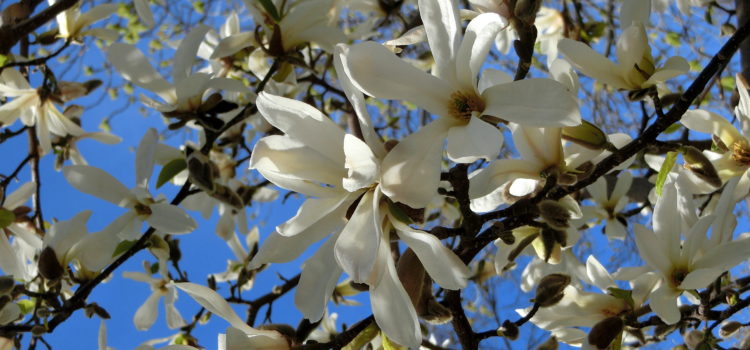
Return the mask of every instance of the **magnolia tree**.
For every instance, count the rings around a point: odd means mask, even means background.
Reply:
[[[91,294],[124,277],[135,289],[147,283],[153,293],[128,315],[139,331],[163,322],[171,333],[158,333],[137,349],[200,349],[268,349],[509,347],[551,349],[566,345],[600,349],[656,345],[695,349],[750,348],[747,333],[750,243],[744,200],[750,191],[750,8],[744,0],[623,0],[316,0],[174,1],[23,0],[3,3],[0,33],[0,146],[3,150],[0,193],[0,349],[54,347],[54,336],[82,316],[101,319],[98,348],[107,349],[108,304]],[[107,148],[121,142],[135,145],[131,159],[116,159],[118,172],[102,170]],[[229,249],[191,256],[184,247],[213,239],[223,240]],[[300,319],[275,324],[274,302],[293,302]],[[191,272],[202,262],[228,260],[226,270],[207,276]],[[195,336],[201,328],[219,324],[222,331],[207,338]],[[48,183],[75,188],[76,196],[59,195]],[[272,208],[285,219],[277,226],[265,223]],[[343,324],[333,309],[363,316]],[[286,263],[297,275],[272,276]],[[91,217],[105,223],[89,233]],[[54,212],[64,202],[75,211]],[[146,270],[129,272],[132,261]],[[166,316],[158,318],[162,298]],[[176,303],[178,296],[196,303]]]

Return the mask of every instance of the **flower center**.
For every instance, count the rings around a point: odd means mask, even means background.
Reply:
[[[450,103],[448,107],[451,115],[458,120],[468,122],[474,112],[480,113],[484,111],[486,105],[483,99],[472,91],[468,93],[459,91],[457,91],[450,95]]]
[[[740,140],[733,143],[731,147],[732,153],[731,158],[736,162],[744,166],[750,166],[750,147],[746,140]]]
[[[688,274],[690,272],[686,270],[688,269],[680,268],[676,268],[670,273],[671,280],[669,281],[672,286],[676,288],[677,287],[681,284]]]

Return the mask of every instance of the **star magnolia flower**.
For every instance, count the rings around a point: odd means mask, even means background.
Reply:
[[[513,82],[505,81],[507,76],[492,70],[486,70],[478,82],[477,76],[497,32],[507,25],[499,15],[492,13],[481,14],[470,22],[462,40],[458,11],[451,0],[435,1],[419,1],[420,12],[435,61],[432,75],[423,72],[397,57],[383,46],[372,42],[367,42],[352,46],[347,56],[346,70],[361,91],[377,98],[407,100],[441,117],[399,142],[384,162],[383,191],[392,199],[415,208],[425,207],[433,197],[438,185],[444,139],[448,139],[448,157],[455,162],[470,163],[482,158],[490,160],[497,156],[502,145],[502,134],[495,126],[485,121],[481,116],[489,116],[526,125],[547,126],[575,125],[581,122],[576,101],[559,83],[548,79],[530,79]]]
[[[727,230],[735,225],[727,225],[724,221],[732,220],[726,211],[731,211],[731,205],[723,205],[722,210],[700,218],[685,235],[685,239],[681,242],[681,216],[676,205],[678,201],[676,189],[668,182],[664,187],[663,193],[655,205],[653,220],[654,232],[641,225],[635,225],[636,244],[642,257],[649,267],[657,272],[661,279],[659,285],[650,297],[652,310],[667,324],[675,324],[682,318],[676,301],[683,292],[704,288],[713,282],[723,273],[747,258],[747,252],[750,247],[750,238],[731,240],[732,232]],[[730,203],[736,180],[727,185],[719,200]],[[711,238],[706,236],[707,230],[713,225]]]
[[[200,285],[185,282],[183,283],[173,283],[174,286],[187,293],[197,302],[207,310],[213,314],[218,316],[230,323],[231,327],[227,329],[226,334],[219,335],[219,350],[238,349],[269,350],[287,350],[290,348],[287,340],[279,332],[270,330],[259,330],[249,326],[238,316],[224,298],[211,289]]]
[[[0,96],[7,97],[15,97],[12,101],[0,106],[0,126],[5,127],[14,123],[19,117],[25,126],[34,126],[43,154],[49,153],[52,149],[50,133],[60,136],[70,135],[79,136],[85,132],[59,111],[49,93],[42,89],[33,89],[18,70],[8,68],[3,70],[0,81]]]
[[[749,85],[741,74],[737,74],[736,83],[740,98],[739,104],[735,107],[735,115],[741,122],[741,131],[734,127],[728,120],[717,114],[709,111],[700,109],[687,111],[683,116],[681,121],[685,127],[691,130],[714,135],[720,142],[719,149],[724,151],[719,153],[704,150],[705,155],[711,159],[714,166],[723,182],[727,181],[732,178],[739,177],[739,182],[734,193],[734,199],[738,200],[745,197],[750,190],[750,140],[750,125],[746,122],[750,120],[750,95],[748,91]]]
[[[83,15],[80,11],[80,2],[73,7],[58,14],[56,18],[59,28],[58,36],[79,43],[81,43],[84,36],[93,36],[103,40],[112,41],[116,39],[118,34],[114,29],[102,28],[84,29],[94,23],[104,19],[116,12],[119,7],[119,4],[104,4],[93,7]],[[48,0],[51,6],[60,0]]]
[[[71,185],[80,191],[97,197],[130,210],[115,220],[120,238],[125,239],[138,239],[140,226],[145,221],[154,228],[164,233],[171,234],[179,234],[191,232],[197,227],[196,223],[183,209],[159,199],[154,199],[148,191],[148,182],[153,171],[154,161],[153,156],[157,143],[158,135],[154,129],[149,129],[136,150],[136,187],[130,190],[108,173],[95,167],[82,165],[74,165],[63,168],[63,172],[66,179]]]
[[[295,299],[297,305],[308,319],[317,320],[323,316],[325,306],[342,272],[349,274],[354,281],[371,285],[370,296],[376,321],[383,331],[400,344],[418,346],[421,340],[416,312],[397,275],[390,251],[390,232],[393,227],[401,239],[414,250],[433,279],[446,289],[457,289],[465,286],[469,273],[465,265],[434,236],[411,228],[397,219],[391,208],[397,206],[384,196],[378,183],[382,166],[374,150],[384,151],[379,139],[371,138],[374,148],[352,135],[346,134],[329,119],[313,108],[301,102],[262,93],[257,100],[258,109],[269,122],[285,133],[285,136],[269,136],[262,139],[255,146],[250,164],[268,179],[279,186],[318,198],[307,199],[295,217],[280,226],[265,242],[250,265],[255,266],[269,262],[287,262],[299,256],[309,245],[331,233],[335,233],[305,264]],[[352,86],[344,86],[358,111],[364,111],[363,96],[354,97]],[[350,219],[344,224],[344,216],[353,209]],[[376,135],[372,129],[366,135]]]
[[[601,220],[605,220],[605,227],[604,232],[609,239],[615,239],[624,240],[627,232],[626,226],[622,223],[618,217],[619,214],[629,202],[627,195],[633,181],[632,173],[627,172],[621,172],[618,176],[612,192],[608,194],[607,185],[607,180],[603,177],[601,177],[587,188],[597,207],[584,207],[584,212],[588,208],[593,209],[594,216]]]
[[[541,309],[531,318],[531,322],[541,328],[551,331],[561,341],[573,345],[579,346],[586,342],[587,333],[577,328],[582,327],[592,327],[599,322],[609,317],[622,315],[642,306],[658,281],[658,277],[650,273],[641,276],[630,283],[632,291],[632,305],[624,299],[608,294],[586,291],[572,284],[565,288],[563,299],[553,306]],[[592,254],[586,261],[586,282],[598,288],[601,292],[608,293],[610,288],[617,288],[613,278]],[[529,310],[516,310],[521,315],[527,314]]]
[[[148,330],[155,322],[158,315],[158,302],[163,296],[166,315],[167,324],[170,329],[180,328],[186,324],[179,311],[174,305],[177,299],[177,291],[173,282],[165,274],[167,269],[162,267],[162,277],[158,278],[152,277],[151,274],[139,272],[127,272],[123,273],[123,277],[142,282],[149,283],[152,293],[143,304],[137,310],[134,316],[133,321],[137,330]],[[160,263],[160,266],[164,265]]]
[[[672,57],[666,60],[663,66],[657,69],[650,48],[645,28],[650,12],[651,0],[628,0],[623,3],[620,13],[620,23],[622,32],[616,44],[616,56],[619,63],[614,63],[602,55],[597,53],[584,43],[568,39],[562,39],[558,45],[559,51],[578,69],[585,74],[617,89],[636,91],[646,89],[663,83],[667,80],[689,71],[689,64],[684,58],[677,56]]]
[[[203,24],[186,35],[175,52],[172,76],[174,84],[170,84],[153,68],[143,53],[133,45],[118,43],[111,45],[107,51],[107,58],[124,78],[134,84],[158,95],[165,102],[158,102],[141,94],[141,99],[143,103],[163,113],[186,113],[193,112],[202,104],[204,95],[211,90],[224,90],[238,92],[250,92],[240,81],[227,78],[214,78],[205,73],[199,73],[191,74],[194,59],[204,37],[210,28]]]

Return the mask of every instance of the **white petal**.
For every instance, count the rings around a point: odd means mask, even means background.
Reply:
[[[619,65],[626,73],[628,81],[631,85],[632,89],[641,84],[638,81],[642,82],[646,79],[639,74],[635,81],[630,80],[631,74],[636,65],[640,64],[646,54],[650,55],[650,49],[645,29],[642,25],[635,25],[629,27],[623,31],[617,41],[616,48],[616,54]]]
[[[338,265],[334,256],[334,246],[337,236],[331,238],[309,259],[304,264],[298,286],[295,295],[295,304],[302,313],[306,319],[315,322],[321,319],[325,313],[328,300],[330,299],[337,282],[343,270]]]
[[[189,76],[192,70],[192,66],[196,58],[198,49],[206,34],[210,29],[210,27],[200,24],[196,28],[192,29],[182,40],[174,55],[173,72],[172,70],[173,81],[176,85]]]
[[[20,186],[15,191],[10,194],[6,196],[2,204],[2,207],[11,210],[15,209],[20,206],[25,204],[29,200],[36,190],[36,184],[33,182],[27,182]]]
[[[179,311],[174,304],[177,298],[177,293],[176,289],[172,287],[168,287],[168,291],[165,297],[164,303],[168,328],[173,329],[179,328],[185,326],[186,323]]]
[[[711,248],[701,257],[696,261],[694,261],[693,266],[694,269],[708,268],[717,268],[725,271],[735,266],[747,258],[747,253],[750,248],[750,239],[745,238],[719,245]]]
[[[503,135],[496,127],[475,117],[471,117],[468,124],[454,126],[449,129],[447,138],[448,142],[447,154],[450,159],[458,163],[471,163],[481,158],[491,161],[497,157],[503,144]]]
[[[611,195],[610,194],[610,199],[615,200],[624,197],[627,193],[631,186],[633,181],[633,175],[629,172],[626,171],[619,173],[617,181]]]
[[[22,267],[23,263],[20,256],[18,256],[18,252],[11,246],[7,236],[4,233],[0,235],[0,267],[5,275],[14,276],[14,278],[23,279],[26,277]]]
[[[123,77],[138,86],[155,93],[167,102],[174,102],[175,98],[174,89],[151,65],[144,54],[138,49],[132,45],[120,43],[115,43],[110,46],[107,51],[108,60],[113,64]],[[136,6],[139,2],[145,0],[136,0]]]
[[[620,10],[620,25],[623,30],[634,24],[648,24],[649,17],[651,9],[651,0],[628,0],[623,2],[623,4]]]
[[[690,69],[689,62],[688,64],[687,60],[679,56],[675,56],[669,58],[664,64],[655,71],[644,85],[646,86],[650,85],[654,85],[660,83],[677,76],[687,73]]]
[[[457,290],[465,287],[470,276],[470,271],[457,255],[449,249],[436,237],[423,231],[415,230],[393,218],[390,219],[396,229],[399,236],[416,254],[425,269],[435,282],[444,288],[452,290]]]
[[[421,333],[415,309],[409,297],[398,278],[394,263],[390,256],[390,248],[388,242],[382,242],[378,254],[378,263],[382,272],[381,277],[377,284],[371,287],[370,293],[371,305],[376,322],[380,328],[391,339],[399,344],[413,348],[418,348],[421,343]]]
[[[359,202],[356,209],[341,233],[335,244],[335,257],[342,269],[356,282],[362,282],[366,280],[372,270],[375,263],[377,251],[383,234],[381,225],[382,219],[375,208],[379,206],[379,196],[371,191],[367,191]]]
[[[650,297],[650,305],[652,309],[665,323],[669,325],[677,323],[681,317],[677,302],[678,295],[663,282],[660,287],[653,292]]]
[[[521,155],[524,160],[537,163],[542,168],[560,165],[563,161],[562,137],[560,128],[540,128],[523,126],[516,124],[511,124],[510,128],[512,132],[514,143],[517,150]]]
[[[442,151],[444,140],[452,123],[444,118],[440,118],[401,140],[388,154],[381,164],[382,173],[381,184],[382,191],[394,201],[403,203],[413,208],[422,208],[428,205],[436,194],[440,179],[440,174],[442,163]]]
[[[621,70],[617,65],[602,55],[596,52],[584,43],[564,38],[558,44],[559,51],[563,53],[569,62],[575,66],[581,72],[603,83],[618,89],[625,89],[629,88],[629,84],[618,74]]]
[[[477,87],[477,77],[482,66],[486,62],[486,57],[493,44],[495,38],[500,30],[507,26],[507,22],[496,13],[484,13],[474,18],[468,25],[458,51],[456,58],[456,74],[457,82],[461,85],[459,90],[470,91]]]
[[[448,108],[450,96],[455,90],[446,81],[434,77],[418,69],[399,58],[382,45],[372,42],[364,42],[350,47],[347,61],[351,77],[355,86],[368,95],[379,98],[397,100],[403,100],[411,102],[435,115],[448,116],[449,112]],[[430,89],[424,89],[427,85]]]
[[[73,187],[80,191],[97,197],[110,202],[119,206],[125,206],[125,200],[132,196],[129,190],[111,175],[103,170],[94,167],[82,165],[74,165],[63,168],[63,172],[66,179]]]
[[[653,268],[664,274],[671,272],[672,265],[668,257],[665,253],[667,249],[661,239],[648,229],[639,224],[636,224],[634,229],[637,247],[638,247],[641,257]]]
[[[481,76],[479,80],[477,89],[480,94],[484,92],[488,88],[492,86],[512,82],[513,78],[507,73],[496,69],[488,68],[483,71]]]
[[[174,205],[166,203],[157,203],[149,206],[152,214],[145,220],[156,229],[162,232],[172,234],[180,234],[192,232],[197,228],[197,223],[182,209]]]
[[[59,221],[52,225],[52,226],[44,237],[44,247],[52,247],[58,255],[59,258],[65,255],[73,245],[86,236],[87,232],[86,227],[86,223],[93,212],[89,210],[85,210],[77,214],[69,220]]]
[[[594,256],[595,255],[590,255],[586,262],[586,267],[587,275],[593,285],[597,286],[600,290],[605,291],[610,287],[617,287],[612,277],[609,273]]]
[[[154,323],[158,315],[158,304],[161,294],[154,292],[147,299],[137,310],[134,316],[133,321],[137,330],[148,330]]]
[[[662,196],[659,197],[654,207],[654,211],[652,221],[655,234],[663,241],[666,246],[667,250],[660,253],[665,254],[672,261],[678,261],[680,253],[681,218],[677,209],[677,195],[675,187],[671,184],[667,183],[663,190]]]
[[[568,91],[575,96],[580,88],[580,84],[578,76],[574,71],[572,65],[567,60],[561,59],[556,59],[549,65],[549,72],[551,77],[565,86]]]
[[[214,50],[209,59],[217,59],[233,55],[239,51],[254,44],[254,32],[242,32],[223,38]]]
[[[153,171],[155,149],[158,142],[158,135],[155,129],[150,128],[141,140],[136,151],[136,186],[139,186],[143,188],[148,188],[148,182]]]
[[[487,105],[483,113],[517,123],[522,125],[547,127],[556,126],[573,126],[581,123],[581,117],[576,100],[565,88],[562,84],[550,79],[525,79],[518,81],[494,86],[487,89],[482,93]]]
[[[679,288],[683,290],[690,290],[701,289],[705,288],[715,281],[724,271],[724,270],[717,268],[703,268],[691,271],[686,275]]]
[[[459,12],[454,0],[442,0],[438,1],[430,0],[420,0],[418,3],[420,16],[424,24],[425,31],[428,38],[428,42],[436,64],[434,75],[451,81],[455,81],[455,61],[459,47],[459,43],[461,39],[461,26]]]
[[[599,179],[587,187],[586,189],[594,200],[598,203],[602,204],[608,202],[609,200],[607,193],[607,181],[605,177],[600,177]]]
[[[696,109],[687,111],[680,120],[685,127],[691,130],[718,136],[726,146],[729,147],[735,142],[744,139],[738,130],[725,118],[715,113],[705,110]]]
[[[492,192],[512,179],[521,178],[539,178],[539,174],[544,169],[540,169],[537,163],[527,161],[520,159],[501,159],[495,161],[488,166],[475,172],[470,175],[470,180],[469,197],[473,199],[482,197]]]
[[[625,226],[616,219],[608,220],[605,227],[605,233],[609,239],[614,239],[625,240],[627,234],[627,230]]]
[[[313,225],[326,218],[332,213],[347,209],[352,202],[359,194],[351,195],[345,195],[327,198],[309,198],[305,200],[298,210],[295,216],[281,225],[277,226],[276,231],[283,236],[294,236],[306,230]]]
[[[348,171],[348,176],[343,181],[343,187],[348,191],[353,192],[363,188],[368,187],[377,181],[380,175],[379,161],[375,156],[367,144],[351,134],[346,134],[344,140],[344,150],[346,157],[345,162],[345,166]]]

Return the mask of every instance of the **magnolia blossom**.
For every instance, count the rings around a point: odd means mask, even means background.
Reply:
[[[599,220],[605,220],[605,225],[604,232],[609,239],[615,239],[624,240],[627,233],[627,228],[621,221],[619,214],[629,202],[627,195],[633,181],[632,173],[626,171],[618,174],[617,180],[611,193],[608,193],[607,180],[605,177],[601,177],[595,182],[586,188],[596,205],[596,207],[583,207],[584,217],[588,211]]]
[[[583,73],[603,83],[618,89],[636,91],[645,89],[664,83],[667,79],[689,72],[689,64],[684,58],[677,56],[672,57],[666,60],[661,68],[656,68],[649,44],[645,28],[649,17],[651,5],[651,0],[625,0],[620,11],[620,24],[622,32],[617,41],[615,51],[618,63],[614,63],[604,56],[597,53],[584,43],[568,39],[562,39],[559,43],[559,49],[572,64]]]
[[[142,330],[148,330],[154,323],[158,315],[158,302],[163,296],[166,315],[167,324],[170,329],[180,328],[186,324],[179,311],[174,305],[177,299],[177,291],[174,284],[166,274],[166,261],[160,261],[161,278],[152,277],[150,273],[136,272],[125,272],[122,276],[133,280],[148,283],[152,291],[152,293],[143,304],[137,309],[133,320],[137,329]]]
[[[576,101],[559,83],[548,79],[531,79],[509,82],[506,75],[494,70],[486,70],[481,79],[476,79],[497,32],[506,26],[505,20],[495,13],[480,14],[470,22],[462,39],[458,11],[451,0],[435,1],[419,1],[420,12],[435,62],[431,75],[421,71],[396,56],[383,46],[372,42],[366,42],[352,46],[347,55],[345,68],[359,89],[369,95],[380,98],[410,101],[440,118],[399,142],[384,162],[383,191],[394,200],[416,208],[424,207],[430,202],[438,186],[443,142],[448,141],[448,157],[455,162],[470,163],[482,158],[490,160],[497,156],[502,145],[502,134],[492,123],[499,119],[520,123],[524,125],[549,126],[575,125],[581,122]]]
[[[187,233],[193,231],[197,226],[194,220],[182,209],[174,205],[166,203],[164,199],[153,198],[148,190],[148,184],[154,167],[154,153],[157,143],[158,135],[154,129],[149,129],[141,141],[136,152],[136,185],[132,190],[128,190],[124,185],[107,172],[91,166],[81,165],[68,166],[63,169],[64,176],[71,185],[80,191],[97,197],[121,207],[128,209],[128,212],[117,218],[113,224],[117,226],[115,234],[119,232],[120,239],[138,239],[140,226],[145,221],[158,230],[164,233],[173,234]]]
[[[246,349],[265,350],[286,350],[290,348],[288,340],[277,331],[265,330],[259,330],[249,326],[237,315],[229,304],[223,298],[210,288],[195,284],[186,282],[184,283],[174,283],[174,286],[187,293],[197,302],[207,310],[213,314],[218,316],[230,323],[231,327],[228,328],[226,334],[219,335],[218,345],[218,350]]]
[[[346,133],[317,110],[301,102],[262,93],[257,100],[258,109],[270,123],[285,132],[286,136],[267,136],[257,143],[251,159],[251,166],[279,186],[318,198],[307,199],[295,217],[280,226],[264,243],[251,265],[256,266],[268,262],[285,262],[296,258],[311,244],[332,233],[334,234],[305,264],[295,298],[296,303],[307,319],[318,320],[323,316],[325,307],[342,272],[349,274],[355,282],[371,285],[370,295],[374,315],[379,326],[393,339],[401,344],[415,346],[419,344],[421,338],[416,312],[397,275],[390,248],[390,233],[392,227],[404,242],[413,249],[434,280],[446,289],[457,289],[465,286],[468,273],[466,266],[434,236],[411,228],[393,213],[397,205],[385,197],[381,190],[381,159],[384,149],[373,129],[364,133],[371,136],[366,142]],[[362,96],[344,83],[348,95],[359,112],[366,113]],[[347,223],[343,221],[348,210],[351,215]],[[309,135],[308,130],[318,130],[317,135]]]
[[[714,214],[699,218],[681,241],[682,231],[682,219],[676,204],[678,194],[674,186],[665,185],[662,195],[656,203],[653,216],[654,232],[637,223],[635,227],[635,238],[641,256],[651,269],[655,270],[660,278],[660,283],[650,297],[652,310],[667,324],[676,324],[681,318],[677,304],[677,300],[683,292],[697,289],[704,288],[714,281],[723,273],[747,258],[747,252],[750,247],[750,239],[746,238],[731,241],[733,225],[726,222],[736,220],[728,213],[736,180],[727,186],[720,200],[725,203]],[[707,237],[707,230],[713,225],[711,237]]]
[[[32,228],[24,222],[18,219],[31,209],[24,206],[29,200],[36,190],[36,184],[33,182],[28,182],[20,186],[13,192],[7,195],[0,206],[0,212],[6,218],[10,216],[14,219],[12,221],[3,223],[4,226],[0,226],[0,267],[6,275],[11,275],[20,280],[27,281],[32,279],[36,273],[35,265],[31,264],[27,264],[27,257],[31,257],[42,248],[42,241]],[[9,233],[16,237],[12,243],[9,239]]]
[[[88,12],[81,14],[79,2],[72,7],[62,12],[55,17],[58,23],[58,36],[62,38],[80,43],[84,36],[93,36],[103,40],[112,41],[116,39],[118,34],[116,30],[107,28],[100,28],[84,29],[94,23],[104,19],[116,12],[119,7],[119,4],[104,4],[92,7]],[[48,0],[51,6],[60,0]]]
[[[0,106],[0,126],[7,127],[14,123],[19,117],[25,126],[34,126],[43,154],[49,153],[52,149],[50,133],[60,136],[72,135],[77,137],[85,132],[59,111],[55,104],[52,94],[44,88],[33,89],[21,73],[14,69],[7,68],[3,70],[0,79],[0,96],[14,98],[13,100]]]
[[[173,85],[166,81],[148,61],[146,57],[139,49],[132,45],[120,43],[115,43],[107,49],[107,58],[125,79],[138,86],[156,94],[165,102],[159,102],[143,95],[140,96],[143,103],[163,113],[187,113],[194,112],[202,105],[204,95],[210,90],[225,90],[245,93],[250,92],[240,81],[228,78],[214,77],[205,73],[197,73],[191,74],[193,62],[203,39],[210,27],[201,25],[187,34],[182,40],[176,51],[172,73]]]
[[[739,177],[739,182],[734,193],[735,201],[745,197],[750,190],[750,140],[750,103],[750,95],[748,91],[749,85],[741,74],[737,74],[736,83],[740,98],[739,102],[734,111],[736,116],[741,122],[741,131],[734,127],[728,120],[717,114],[706,110],[699,109],[687,111],[682,117],[681,122],[687,128],[691,130],[710,134],[715,136],[720,152],[704,151],[705,154],[711,161],[723,183],[732,178]]]

